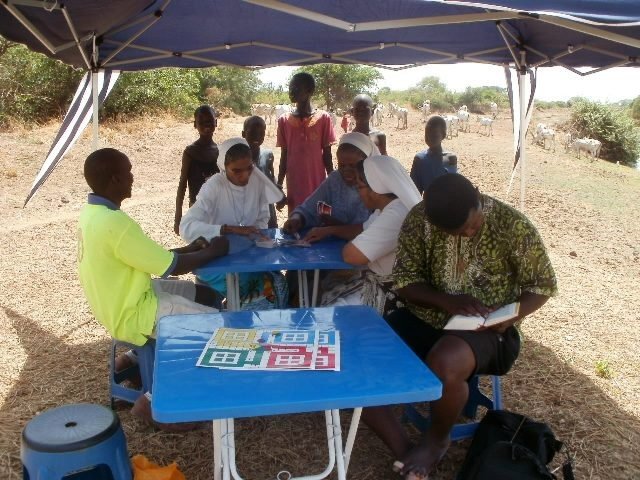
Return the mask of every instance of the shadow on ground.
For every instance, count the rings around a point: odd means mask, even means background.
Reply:
[[[526,339],[521,356],[514,370],[503,382],[504,407],[550,423],[558,438],[567,443],[574,457],[576,478],[621,479],[640,478],[640,464],[636,449],[640,442],[640,420],[622,410],[587,377],[560,360],[551,350],[531,339]],[[59,405],[77,402],[108,404],[107,360],[109,339],[78,345],[71,345],[44,330],[33,320],[5,307],[4,313],[17,334],[27,359],[0,408],[0,478],[21,479],[21,467],[19,457],[20,433],[26,422],[39,412]],[[326,443],[323,414],[304,414],[237,420],[238,472],[245,478],[274,478],[279,471],[287,470],[296,475],[320,472],[325,467]],[[154,431],[131,416],[127,406],[118,409],[127,438],[130,455],[143,454],[161,465],[176,461],[189,480],[212,479],[211,428],[185,434],[172,434]],[[378,439],[364,427],[360,428],[350,466],[349,479],[398,479],[391,471],[393,459]],[[431,480],[452,479],[466,452],[468,441],[454,444]],[[350,416],[347,412],[342,418],[345,429]],[[211,400],[215,401],[216,391],[211,391]]]

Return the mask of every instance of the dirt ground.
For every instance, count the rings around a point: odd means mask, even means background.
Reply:
[[[638,280],[640,276],[640,171],[601,161],[579,160],[557,145],[555,153],[532,145],[528,139],[526,212],[541,231],[559,279],[560,294],[523,323],[524,346],[515,368],[503,380],[504,407],[548,422],[573,455],[578,478],[607,479],[640,479],[640,349]],[[2,339],[0,381],[0,478],[21,479],[19,452],[21,429],[36,413],[68,402],[108,403],[107,354],[110,338],[90,314],[76,276],[76,221],[88,191],[82,176],[82,162],[90,150],[90,133],[86,133],[26,208],[22,204],[59,125],[55,124],[32,130],[16,130],[0,134],[0,335]],[[101,146],[117,147],[131,156],[135,178],[133,197],[122,206],[152,237],[170,248],[182,243],[172,232],[174,201],[182,149],[195,138],[192,126],[167,117],[101,126]],[[325,439],[307,429],[321,430],[322,415],[310,414],[237,421],[240,471],[245,478],[273,478],[285,468],[296,475],[324,469]],[[510,120],[503,114],[497,119],[492,138],[479,134],[473,119],[470,130],[446,142],[446,147],[458,154],[460,169],[484,192],[518,206],[519,174],[510,195],[506,195],[513,146]],[[131,454],[143,454],[162,465],[176,460],[189,480],[212,478],[212,454],[210,429],[184,434],[162,433],[142,425],[124,406],[119,410]],[[394,459],[365,426],[358,434],[349,474],[352,479],[394,478],[391,468]],[[407,130],[396,130],[393,119],[384,119],[390,153],[409,167],[414,153],[424,148],[423,127],[417,112],[411,112]],[[468,442],[454,444],[432,479],[451,479],[464,456]],[[223,118],[214,137],[219,141],[241,132],[241,117]],[[567,112],[537,112],[532,122],[562,123]],[[277,154],[274,135],[264,142]]]

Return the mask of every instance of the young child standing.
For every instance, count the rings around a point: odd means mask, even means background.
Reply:
[[[436,115],[432,115],[427,121],[425,127],[425,142],[429,148],[420,152],[415,155],[411,169],[410,176],[421,195],[425,191],[434,180],[439,177],[448,173],[457,173],[457,156],[450,152],[445,152],[442,146],[442,142],[446,137],[446,123],[443,117]]]
[[[382,155],[387,155],[386,144],[386,137],[385,133],[379,130],[371,130],[370,124],[374,108],[374,104],[372,99],[369,95],[363,94],[358,94],[353,100],[351,110],[351,114],[355,121],[355,126],[352,131],[361,133],[370,137]]]
[[[275,184],[274,165],[274,157],[273,152],[269,149],[261,147],[265,137],[266,129],[266,124],[263,118],[259,116],[250,116],[244,122],[243,127],[242,136],[249,144],[253,163]],[[274,204],[269,204],[269,210],[270,216],[268,224],[268,228],[277,228],[277,219]]]
[[[199,134],[198,140],[186,147],[183,153],[180,177],[176,198],[176,207],[174,223],[174,232],[179,235],[179,227],[182,216],[184,198],[187,185],[189,190],[189,207],[195,203],[196,197],[206,179],[219,171],[217,166],[218,148],[212,137],[217,125],[215,109],[208,105],[202,105],[194,111],[194,126]]]
[[[293,76],[289,85],[289,96],[291,101],[296,103],[296,108],[292,113],[282,116],[278,119],[277,146],[282,148],[277,185],[282,186],[286,176],[287,186],[287,202],[289,214],[308,197],[312,194],[329,173],[333,171],[331,152],[331,144],[335,142],[335,136],[330,117],[326,112],[314,109],[311,104],[311,98],[315,90],[315,81],[312,75],[301,71]],[[279,210],[285,205],[282,201],[277,204]]]

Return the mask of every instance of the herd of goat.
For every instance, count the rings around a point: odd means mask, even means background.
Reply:
[[[529,129],[534,143],[545,149],[555,152],[556,148],[556,138],[560,135],[565,152],[571,150],[580,158],[582,152],[593,159],[599,158],[602,143],[598,140],[589,138],[573,138],[573,134],[556,132],[553,128],[543,123],[538,123],[535,129]],[[391,102],[386,106],[381,103],[375,105],[371,121],[371,127],[381,127],[384,117],[396,119],[396,129],[408,129],[408,109],[400,106],[395,103]],[[447,126],[447,138],[458,136],[459,132],[470,132],[470,122],[471,116],[466,105],[462,105],[454,114],[442,114]],[[292,112],[294,107],[288,104],[274,105],[262,103],[251,105],[251,114],[262,116],[269,125],[273,119],[277,120],[282,115]],[[489,106],[490,115],[477,116],[478,132],[489,137],[493,135],[493,124],[498,114],[498,105],[492,101]],[[431,113],[431,105],[429,100],[425,100],[420,107],[421,119],[425,123]],[[335,128],[337,121],[337,114],[329,110]],[[352,118],[349,127],[351,130],[354,126]]]

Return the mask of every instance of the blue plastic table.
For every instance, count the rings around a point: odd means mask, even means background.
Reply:
[[[229,310],[238,310],[240,305],[239,294],[238,273],[286,270],[297,270],[300,289],[301,305],[306,307],[315,306],[318,288],[319,276],[319,270],[352,269],[356,267],[342,261],[342,249],[347,242],[336,238],[329,238],[313,244],[309,247],[279,246],[272,248],[262,248],[243,238],[235,237],[231,242],[244,243],[236,249],[232,244],[232,253],[226,256],[215,259],[206,265],[193,271],[197,275],[227,274],[227,293]],[[308,270],[314,270],[314,279],[312,299],[307,298],[307,279],[304,272]],[[291,238],[278,229],[269,229],[262,232],[270,237],[278,239]]]
[[[441,382],[414,354],[373,309],[362,306],[260,311],[223,312],[214,314],[167,316],[158,321],[152,409],[154,419],[161,422],[214,421],[214,448],[215,478],[241,478],[236,472],[233,418],[318,411],[325,411],[329,457],[329,464],[323,473],[311,478],[326,478],[337,463],[338,479],[344,479],[356,433],[362,407],[408,403],[433,400],[441,397]],[[322,371],[274,372],[233,371],[194,366],[214,329],[222,326],[240,328],[286,327],[303,329],[334,328],[340,331],[341,347],[341,370],[337,372]],[[354,408],[351,426],[343,449],[339,412],[343,408]]]

